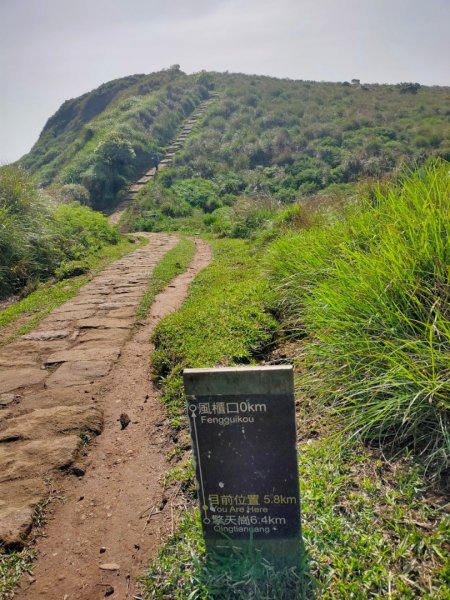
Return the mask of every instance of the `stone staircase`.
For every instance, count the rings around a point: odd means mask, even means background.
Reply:
[[[157,168],[153,167],[146,172],[134,183],[128,189],[124,200],[109,217],[110,224],[118,224],[123,214],[133,203],[137,194],[142,188],[146,184],[154,178],[157,172],[171,166],[174,156],[183,146],[187,138],[193,129],[195,125],[204,115],[209,107],[217,98],[217,94],[211,94],[210,98],[200,103],[187,119],[183,123],[182,127],[174,141],[167,149],[163,158],[159,163]]]

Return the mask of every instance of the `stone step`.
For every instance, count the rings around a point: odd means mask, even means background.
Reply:
[[[163,159],[159,162],[158,169],[165,168],[171,165],[173,161],[172,159],[179,150],[182,149],[187,138],[192,132],[197,122],[206,112],[210,104],[214,102],[218,95],[211,95],[211,97],[199,104],[187,120],[185,120],[182,128],[173,142],[168,148]],[[143,186],[151,180],[155,176],[157,169],[153,168],[149,170],[128,189],[126,199],[128,205],[132,203],[136,194],[141,190]]]

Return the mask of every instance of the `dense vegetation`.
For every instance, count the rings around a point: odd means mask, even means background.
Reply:
[[[5,166],[0,169],[0,298],[20,292],[31,291],[39,281],[54,277],[61,279],[73,275],[78,275],[88,270],[87,258],[108,244],[117,244],[120,237],[116,229],[110,226],[103,216],[76,202],[65,204],[57,203],[52,197],[37,189],[31,179],[19,168],[12,166]]]
[[[405,162],[421,164],[428,156],[450,157],[449,88],[423,87],[417,84],[381,85],[362,85],[358,82],[329,83],[283,80],[268,77],[206,72],[188,76],[175,65],[169,69],[148,75],[135,75],[109,82],[78,98],[66,101],[48,122],[33,150],[19,161],[43,185],[58,185],[64,197],[84,201],[99,209],[109,209],[119,198],[124,186],[156,161],[173,138],[182,121],[212,89],[219,95],[206,117],[174,159],[176,167],[147,188],[141,199],[143,213],[136,227],[151,229],[169,229],[173,218],[207,214],[206,226],[229,234],[236,211],[240,220],[248,207],[234,204],[241,196],[286,203],[330,187],[343,191],[362,178],[384,176]],[[238,225],[234,235],[242,235]]]
[[[348,437],[414,448],[416,454],[423,455],[432,472],[447,468],[450,455],[449,430],[450,406],[448,400],[450,334],[449,293],[450,190],[447,161],[438,161],[412,174],[404,174],[394,183],[375,186],[344,204],[313,213],[305,204],[295,204],[285,209],[266,206],[263,220],[254,225],[234,220],[229,236],[240,226],[243,237],[258,228],[260,242],[273,240],[265,255],[266,270],[277,293],[272,307],[281,323],[286,336],[303,340],[299,353],[303,373],[301,385],[315,401],[316,409],[330,408]],[[179,192],[211,203],[206,181],[196,188],[192,180],[178,180],[171,187]],[[158,369],[167,347],[170,360],[175,360],[177,346],[170,329],[158,339],[154,361]],[[200,313],[204,301],[195,297],[194,314],[188,317],[182,312],[173,318],[194,322]],[[229,342],[224,334],[214,345],[220,353]],[[155,184],[155,189],[172,174],[166,170]],[[203,364],[202,356],[188,354],[193,364]],[[246,216],[264,210],[254,202]],[[175,362],[178,369],[187,365],[180,355]],[[183,339],[183,354],[190,336],[187,332]],[[228,286],[232,298],[239,296],[235,289]],[[218,355],[216,364],[224,360]]]
[[[433,465],[447,468],[450,455],[450,388],[450,302],[450,183],[448,163],[440,163],[408,176],[394,186],[376,188],[371,197],[351,205],[344,211],[305,231],[291,231],[274,242],[269,251],[268,263],[273,283],[279,290],[278,310],[290,337],[308,336],[301,348],[303,368],[302,388],[326,405],[331,405],[348,434],[399,445],[413,444],[417,453],[424,452]]]
[[[429,156],[450,157],[449,89],[401,85],[364,85],[281,80],[271,78],[243,75],[209,74],[218,98],[209,109],[207,116],[189,137],[184,147],[175,157],[174,168],[166,171],[140,193],[141,214],[134,226],[138,229],[161,230],[180,227],[192,227],[194,222],[216,233],[244,238],[250,229],[258,229],[263,222],[272,216],[277,206],[325,191],[342,195],[352,190],[354,183],[366,178],[379,178],[395,172],[402,163],[421,165]]]
[[[20,160],[20,164],[35,175],[36,180],[43,185],[57,185],[64,196],[86,202],[98,209],[110,208],[116,200],[118,194],[127,182],[155,163],[162,148],[170,142],[181,122],[208,93],[201,76],[187,77],[176,65],[170,69],[149,75],[136,75],[109,82],[78,98],[66,101],[47,123],[31,152]]]

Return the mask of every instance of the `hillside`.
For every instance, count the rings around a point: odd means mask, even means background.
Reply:
[[[62,185],[75,183],[83,185],[88,192],[88,201],[95,208],[103,209],[113,204],[117,193],[127,181],[155,162],[158,151],[170,141],[180,123],[207,94],[207,89],[202,83],[202,77],[188,77],[175,66],[168,70],[148,75],[136,75],[109,82],[78,98],[66,101],[48,121],[35,145],[29,153],[19,161],[20,165],[35,175],[37,182],[45,186],[52,184]]]
[[[206,212],[230,205],[241,192],[262,192],[283,203],[337,184],[343,186],[367,177],[378,177],[392,171],[402,163],[422,163],[429,156],[450,157],[449,88],[423,87],[418,84],[381,85],[362,85],[358,81],[338,83],[295,81],[240,74],[203,73],[186,76],[176,65],[167,70],[147,75],[135,75],[110,82],[78,98],[66,101],[48,122],[33,149],[19,162],[44,185],[82,184],[87,190],[89,203],[96,208],[106,209],[117,202],[120,191],[131,180],[155,163],[174,136],[183,119],[214,89],[219,96],[201,125],[175,158],[176,174],[162,182],[162,203],[171,205],[170,213],[184,215],[190,210],[185,201],[189,193],[172,188],[173,180],[197,179],[194,187],[202,186],[213,198]],[[147,200],[145,209],[158,208],[158,203]],[[202,201],[193,199],[191,209]]]

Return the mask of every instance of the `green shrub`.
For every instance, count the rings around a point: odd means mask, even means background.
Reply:
[[[82,275],[88,272],[90,268],[88,262],[79,260],[73,260],[75,261],[64,262],[55,269],[55,275],[58,280],[66,279],[72,277]]]
[[[276,213],[277,207],[276,203],[269,197],[261,197],[255,198],[242,196],[236,203],[233,208],[233,225],[231,231],[231,236],[238,238],[249,238],[254,234],[262,229],[269,223]]]
[[[55,265],[55,249],[49,230],[49,224],[53,208],[51,201],[40,192],[36,190],[28,176],[22,170],[12,166],[0,167],[0,298],[12,293],[23,287],[34,278],[48,276]]]
[[[30,179],[22,170],[12,166],[0,167],[0,298],[24,290],[31,290],[37,280],[44,280],[54,275],[60,278],[78,274],[80,270],[86,268],[81,263],[90,255],[108,244],[116,244],[120,237],[116,229],[110,226],[104,217],[88,208],[77,203],[58,205],[48,196],[35,188]]]
[[[221,235],[231,235],[232,227],[232,217],[233,213],[231,207],[221,207],[212,212],[204,217],[204,223],[213,233]]]
[[[214,183],[201,178],[194,178],[192,179],[188,179],[178,182],[173,186],[173,190],[178,197],[194,207],[203,209],[206,212],[212,212],[223,205],[217,194],[217,187]]]
[[[110,226],[104,216],[76,203],[72,203],[67,205],[59,205],[56,209],[53,216],[54,220],[54,232],[58,237],[65,256],[75,259],[83,258],[87,251],[94,251],[99,249],[106,244],[114,244],[118,242],[120,238],[118,231],[114,228]]]
[[[75,201],[80,203],[84,205],[89,205],[90,201],[89,191],[83,186],[79,184],[64,184],[60,189],[60,194],[63,201],[67,202],[71,202]]]
[[[160,210],[163,215],[174,218],[180,217],[184,217],[192,214],[192,208],[190,204],[184,200],[177,197],[173,195],[168,195],[162,203],[160,207]]]

